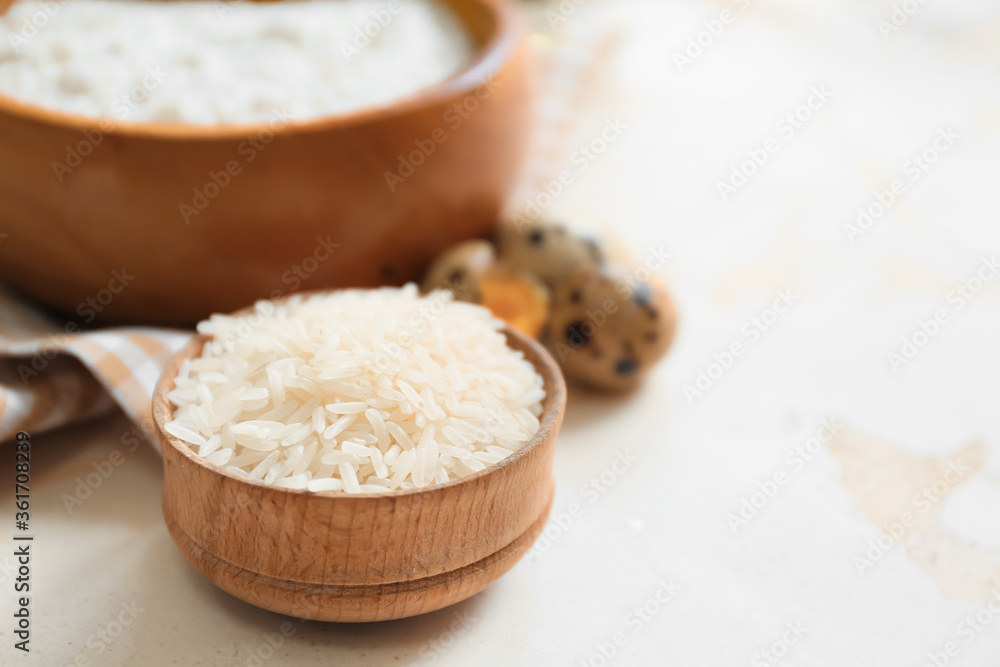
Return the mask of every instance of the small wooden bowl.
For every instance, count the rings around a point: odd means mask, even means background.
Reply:
[[[172,539],[195,568],[221,589],[256,606],[297,617],[323,621],[362,622],[403,618],[436,610],[475,595],[506,572],[525,554],[542,530],[549,514],[554,490],[552,463],[555,438],[563,417],[566,395],[564,380],[554,360],[538,343],[511,329],[504,330],[510,346],[523,352],[543,378],[546,392],[540,429],[533,439],[511,457],[476,474],[428,489],[376,495],[347,495],[342,493],[293,491],[241,479],[208,464],[162,427],[173,418],[168,396],[182,361],[199,356],[208,337],[198,335],[166,366],[154,391],[152,411],[162,449],[164,467],[163,514]]]
[[[532,79],[523,27],[511,0],[445,0],[472,37],[475,51],[466,66],[444,82],[384,106],[293,122],[211,126],[102,120],[53,111],[0,95],[0,220],[7,237],[0,245],[0,280],[75,318],[88,299],[100,306],[87,309],[101,321],[189,326],[215,312],[230,312],[254,300],[304,289],[397,284],[416,279],[435,255],[459,241],[491,233],[520,174],[530,139]],[[387,174],[403,174],[405,182],[387,181]],[[0,14],[11,3],[0,0]]]

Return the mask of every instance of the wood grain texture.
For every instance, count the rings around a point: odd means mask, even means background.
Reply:
[[[256,299],[299,289],[375,285],[415,280],[434,256],[456,242],[491,232],[522,168],[530,137],[532,82],[528,53],[514,7],[506,0],[448,0],[479,46],[469,65],[449,80],[389,106],[347,114],[281,124],[199,126],[99,120],[47,110],[0,96],[0,226],[9,235],[0,246],[0,279],[59,310],[74,314],[79,304],[106,289],[114,271],[124,269],[136,278],[99,311],[99,321],[190,325],[214,312],[229,312]],[[186,223],[180,205],[194,206],[196,189],[202,193],[233,162],[240,171]],[[400,160],[430,141],[435,150],[391,191],[385,174],[399,171]],[[339,245],[333,256],[298,274],[290,272],[315,254],[322,241]],[[53,163],[70,165],[71,173],[56,173]],[[69,153],[84,155],[78,163],[67,162]]]
[[[538,343],[510,329],[504,331],[512,348],[522,350],[544,378],[546,393],[539,433],[517,453],[482,472],[432,489],[391,494],[351,496],[335,492],[313,493],[280,489],[235,477],[207,465],[184,444],[162,429],[173,413],[166,395],[173,389],[176,373],[183,360],[199,355],[207,338],[198,336],[166,367],[153,396],[153,416],[161,443],[164,466],[163,512],[171,534],[188,561],[220,588],[248,602],[278,612],[319,620],[370,621],[404,617],[444,607],[475,594],[509,569],[526,552],[544,525],[553,497],[552,459],[555,439],[565,407],[565,383],[554,361]]]
[[[530,527],[528,531],[500,550],[475,563],[430,577],[388,584],[366,585],[336,585],[306,584],[259,574],[236,566],[197,545],[171,521],[167,519],[168,530],[180,550],[196,569],[224,591],[251,604],[275,612],[310,620],[341,622],[370,622],[403,618],[431,612],[459,602],[480,592],[509,570],[526,554],[545,526],[551,505],[551,500],[543,513]]]

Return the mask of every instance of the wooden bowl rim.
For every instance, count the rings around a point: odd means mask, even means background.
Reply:
[[[161,440],[195,464],[234,481],[274,492],[347,501],[363,501],[400,498],[432,493],[463,484],[475,482],[513,463],[556,436],[563,417],[567,395],[565,380],[557,363],[540,343],[506,325],[501,331],[507,336],[508,346],[521,352],[541,376],[546,393],[539,429],[530,440],[510,456],[478,472],[426,488],[382,493],[348,494],[338,491],[313,492],[306,490],[282,488],[256,480],[241,478],[224,469],[207,463],[192,450],[191,446],[165,431],[164,425],[172,419],[172,409],[167,395],[174,385],[174,380],[183,362],[196,356],[211,339],[208,335],[198,334],[169,360],[154,386],[151,409],[157,433]],[[338,291],[334,290],[316,290],[294,294],[269,303],[279,304],[293,297],[307,297]],[[247,313],[256,307],[252,306],[232,313],[234,317]]]
[[[500,72],[515,51],[520,35],[521,22],[512,3],[507,0],[437,0],[451,4],[456,1],[473,3],[491,14],[495,27],[487,39],[475,47],[472,55],[462,68],[443,81],[396,100],[348,112],[287,121],[275,130],[272,121],[252,123],[227,123],[211,125],[141,121],[131,122],[110,118],[93,117],[50,109],[41,105],[23,102],[0,93],[0,113],[29,120],[81,131],[93,130],[125,136],[160,139],[188,139],[211,140],[241,139],[264,132],[287,135],[320,131],[336,127],[348,127],[408,114],[433,105],[443,103],[460,95],[467,95]],[[458,20],[469,30],[468,23],[459,16]],[[10,7],[0,7],[1,16]]]

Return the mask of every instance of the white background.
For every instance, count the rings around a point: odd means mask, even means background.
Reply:
[[[615,232],[641,262],[662,245],[672,256],[660,275],[672,288],[683,318],[677,344],[641,392],[617,400],[574,393],[557,447],[555,518],[578,501],[584,513],[563,527],[552,521],[548,542],[485,592],[457,606],[418,618],[365,626],[291,622],[294,632],[263,665],[602,665],[601,648],[621,630],[625,640],[607,665],[766,665],[754,655],[780,641],[789,622],[806,629],[775,665],[921,666],[952,641],[960,651],[947,664],[987,667],[1000,659],[1000,617],[969,638],[958,628],[1000,582],[1000,409],[998,405],[1000,276],[958,311],[947,295],[1000,249],[996,196],[1000,147],[1000,10],[991,2],[927,0],[901,27],[884,38],[878,24],[893,12],[888,1],[753,0],[749,3],[588,0],[551,28],[540,5],[532,3],[538,49],[561,64],[568,128],[561,160],[532,167],[536,176],[561,168],[573,169],[574,183],[549,211]],[[2,595],[0,653],[4,665],[110,665],[254,665],[267,638],[289,619],[243,604],[211,586],[184,561],[163,527],[159,506],[161,467],[150,447],[141,447],[71,515],[60,498],[120,444],[130,425],[121,416],[34,440],[34,649],[29,657],[11,651],[9,593]],[[925,471],[975,442],[986,448],[981,465],[946,492],[928,516],[948,539],[933,567],[910,553],[927,534],[893,546],[869,569],[856,566],[881,533],[875,520],[893,493],[905,498],[923,483]],[[813,436],[824,417],[837,419],[848,447],[824,446],[743,526],[734,532],[726,517],[778,471],[791,471],[784,455]],[[894,178],[905,181],[905,192],[871,228],[851,242],[843,230]],[[910,362],[894,371],[887,356],[939,308],[950,318]],[[780,148],[725,202],[716,184],[771,136]],[[628,128],[581,174],[571,152],[617,116]],[[703,394],[690,402],[683,391],[735,340],[747,349]],[[960,138],[913,183],[903,166],[949,126]],[[778,290],[790,290],[798,301],[752,343],[741,327],[769,307]],[[791,137],[783,138],[776,123],[807,101],[814,85],[833,94]],[[674,56],[725,9],[735,18],[680,71]],[[602,494],[588,493],[583,486],[626,451],[636,459]],[[656,595],[663,579],[678,584],[678,594],[639,624],[630,613]],[[144,611],[100,653],[98,636],[132,602]],[[0,491],[8,499],[11,474],[4,473]]]

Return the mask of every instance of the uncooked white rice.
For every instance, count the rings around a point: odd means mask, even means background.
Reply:
[[[117,0],[19,0],[0,16],[0,94],[60,111],[127,121],[203,124],[246,123],[279,123],[382,106],[413,95],[454,75],[472,57],[474,46],[456,13],[446,4],[432,0],[302,0],[278,2],[124,2]]]
[[[207,462],[236,475],[284,488],[355,493],[381,493],[432,486],[475,473],[508,457],[529,441],[538,430],[544,392],[542,378],[521,353],[507,346],[502,323],[480,306],[452,301],[449,291],[420,296],[414,284],[400,289],[348,290],[305,297],[296,296],[281,304],[259,301],[253,314],[237,318],[217,314],[199,324],[199,332],[213,337],[199,358],[183,362],[169,397],[176,409],[165,429]]]

